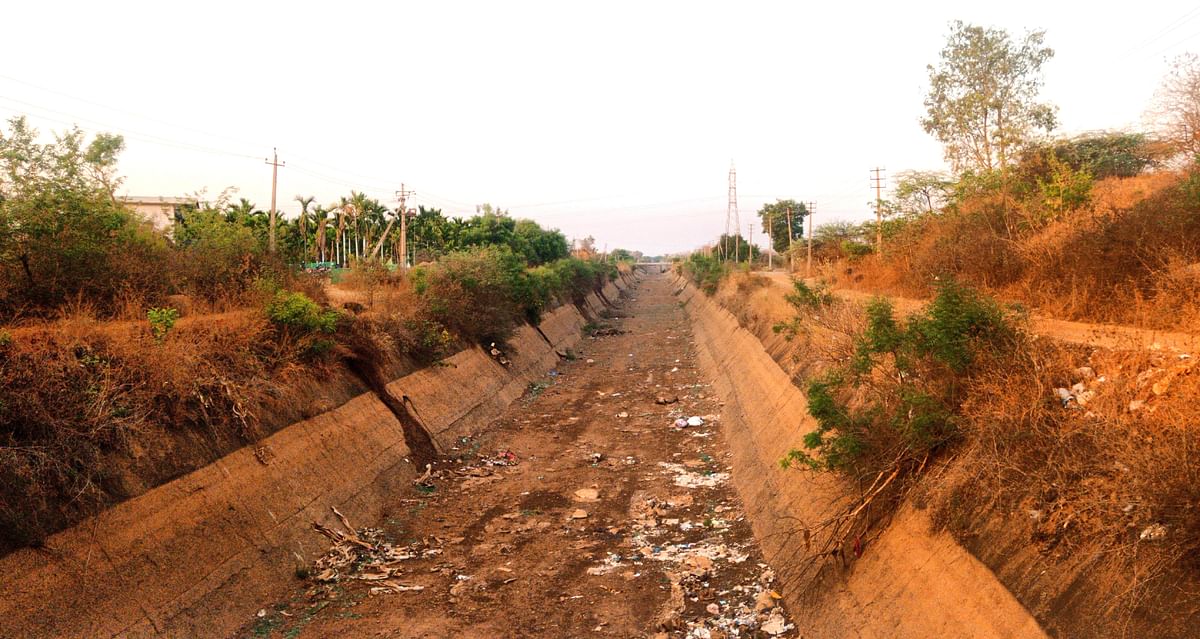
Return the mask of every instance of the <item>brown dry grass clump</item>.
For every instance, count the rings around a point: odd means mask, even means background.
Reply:
[[[1200,614],[1200,466],[1197,431],[1200,426],[1200,372],[1191,360],[1174,353],[1093,351],[1035,339],[1020,355],[1023,366],[997,369],[973,381],[968,400],[963,405],[963,443],[953,463],[925,485],[937,520],[996,566],[1012,560],[996,549],[1025,554],[1029,564],[1058,567],[1047,576],[1033,579],[1040,589],[1087,602],[1079,609],[1090,611],[1107,630],[1120,629],[1123,636],[1183,636]],[[1064,408],[1055,389],[1073,387],[1073,397]]]

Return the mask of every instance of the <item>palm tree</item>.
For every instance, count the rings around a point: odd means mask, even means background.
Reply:
[[[315,242],[318,261],[325,262],[330,260],[327,259],[326,236],[326,230],[329,220],[328,216],[329,212],[324,206],[318,205],[313,212],[313,216],[316,227],[316,233]]]
[[[348,263],[347,257],[348,239],[349,239],[346,224],[346,219],[348,215],[352,215],[353,211],[352,205],[346,197],[339,198],[338,213],[338,223],[337,234],[335,239],[337,248],[339,255],[338,261],[339,265],[344,266]]]
[[[308,218],[308,208],[315,200],[315,196],[309,196],[305,197],[297,195],[293,198],[301,204],[302,209],[300,213],[299,220],[300,232],[303,239],[303,252],[301,261],[302,263],[309,257],[308,246],[307,220]]]
[[[356,236],[354,246],[354,252],[361,259],[364,252],[364,227],[367,222],[366,217],[370,207],[370,201],[364,193],[358,192],[352,190],[350,202],[354,210],[354,219]]]

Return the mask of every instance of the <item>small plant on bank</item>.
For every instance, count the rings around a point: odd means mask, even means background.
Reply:
[[[278,327],[304,334],[315,333],[334,333],[341,315],[337,311],[323,308],[303,293],[297,292],[279,291],[266,307],[267,318]]]
[[[179,317],[179,311],[174,308],[167,307],[165,308],[150,308],[147,312],[147,318],[150,324],[152,334],[155,340],[160,343],[164,340],[167,334],[174,328],[175,324]]]
[[[785,296],[785,300],[799,313],[806,314],[834,304],[835,296],[823,282],[810,287],[802,280],[793,280],[793,291]],[[772,330],[777,334],[783,334],[785,338],[790,341],[800,332],[801,319],[799,315],[787,321],[779,322],[772,326]]]

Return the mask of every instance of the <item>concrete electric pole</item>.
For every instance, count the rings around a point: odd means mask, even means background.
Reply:
[[[876,192],[876,208],[877,218],[876,241],[876,254],[882,256],[882,199],[881,194],[883,182],[886,178],[880,174],[886,169],[876,167],[871,171],[875,174],[872,178]]]
[[[813,237],[813,217],[815,214],[815,202],[809,201],[807,207],[807,211],[809,220],[808,229],[806,278],[811,278]]]
[[[415,195],[415,191],[406,190],[405,186],[402,182],[401,189],[395,192],[399,203],[397,211],[400,218],[401,225],[400,238],[400,268],[401,274],[406,273],[408,265],[407,230],[407,220],[409,216],[409,212],[406,206],[406,201],[408,197]]]
[[[273,158],[265,160],[265,163],[272,166],[272,174],[271,201],[269,219],[269,253],[276,253],[276,231],[277,219],[276,200],[278,168],[286,164],[279,161],[277,153],[277,149],[273,148]]]

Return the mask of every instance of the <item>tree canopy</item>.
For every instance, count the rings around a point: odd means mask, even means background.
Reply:
[[[784,252],[788,250],[789,244],[789,209],[791,222],[791,238],[798,239],[804,236],[804,218],[808,213],[807,206],[792,199],[779,199],[775,202],[764,204],[757,213],[761,221],[761,228],[769,229],[773,249],[777,252]]]
[[[926,115],[921,121],[922,127],[944,145],[946,159],[956,171],[990,171],[1006,168],[1011,155],[1032,139],[1037,131],[1050,132],[1056,125],[1056,108],[1038,101],[1043,82],[1042,66],[1053,57],[1054,51],[1044,45],[1045,31],[1027,32],[1022,40],[1015,42],[1005,30],[986,28],[955,21],[937,66],[928,65],[930,87],[925,98]]]

